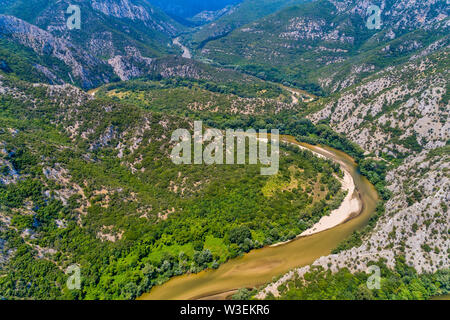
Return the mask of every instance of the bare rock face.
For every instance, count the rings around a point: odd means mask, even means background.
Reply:
[[[421,59],[415,57],[409,62],[397,68],[390,68],[369,78],[356,88],[344,91],[338,95],[336,99],[326,104],[322,110],[309,116],[314,123],[324,119],[329,119],[332,127],[337,131],[345,134],[365,149],[376,154],[387,153],[399,154],[412,151],[419,146],[430,149],[445,145],[450,136],[450,129],[448,101],[443,98],[446,94],[449,71],[442,67],[442,61],[448,61],[449,57],[448,48]]]
[[[60,60],[70,67],[73,78],[77,79],[84,88],[94,87],[105,82],[109,82],[110,76],[106,73],[99,73],[97,69],[102,69],[103,62],[65,40],[54,36],[50,33],[24,21],[12,16],[0,15],[0,34],[9,39],[16,41],[22,45],[30,48],[38,55],[46,55],[54,57]],[[48,72],[41,65],[40,69],[45,71],[51,80],[55,80],[56,76]]]
[[[410,29],[423,27],[434,23],[443,19],[449,15],[450,10],[445,0],[431,0],[427,1],[407,0],[398,0],[394,1],[382,0],[376,3],[383,12],[383,17],[384,23],[396,29]],[[350,12],[355,13],[363,17],[367,17],[367,8],[375,2],[368,0],[361,0],[357,1],[347,0],[328,0],[337,8],[338,12]]]
[[[49,6],[46,1],[42,0],[42,10],[27,16],[27,22],[19,18],[6,15],[0,15],[0,35],[13,44],[27,47],[33,50],[40,62],[33,65],[38,74],[48,79],[48,83],[55,84],[66,82],[75,84],[85,89],[91,89],[119,79],[126,80],[144,74],[152,58],[164,54],[176,52],[171,47],[172,38],[184,28],[165,14],[147,2],[128,0],[99,0],[91,1],[85,0],[75,3],[80,7],[81,17],[81,28],[72,30],[67,27],[67,20],[69,16],[65,11],[72,3],[67,0],[61,0]],[[47,55],[56,59],[50,61],[46,60]],[[12,2],[6,1],[5,6],[11,6]],[[133,53],[129,53],[129,48],[133,48]]]
[[[113,36],[112,32],[104,31],[106,32],[98,32],[91,34],[91,35],[87,44],[87,51],[96,56],[111,57],[115,55],[117,50],[114,45]]]
[[[146,21],[150,20],[150,14],[141,6],[134,4],[128,0],[93,0],[91,6],[96,10],[100,11],[105,14],[119,18],[127,18],[133,20],[137,20]]]
[[[448,210],[450,203],[450,177],[448,173],[450,168],[450,155],[438,156],[432,155],[429,151],[425,151],[420,154],[409,157],[404,164],[389,173],[387,180],[390,184],[389,189],[393,192],[393,196],[386,204],[386,213],[380,220],[372,234],[367,238],[361,246],[344,251],[340,253],[321,257],[314,262],[311,266],[320,266],[335,272],[342,268],[347,268],[352,272],[366,272],[370,262],[385,258],[389,267],[394,267],[396,255],[404,255],[408,264],[412,266],[420,273],[432,273],[450,267],[450,260],[448,254],[450,243],[448,236],[448,228],[450,224],[450,218]],[[263,300],[269,292],[277,296],[279,293],[278,288],[296,276],[303,277],[312,267],[306,266],[294,270],[286,274],[275,282],[268,285],[256,297]],[[417,193],[421,195],[420,199],[416,199]],[[410,200],[413,195],[415,201]]]
[[[175,35],[177,31],[177,27],[173,24],[165,21],[158,17],[154,8],[148,6],[144,7],[144,6],[135,4],[130,0],[93,0],[91,5],[93,9],[101,12],[106,15],[115,17],[117,18],[134,20],[143,22],[146,26],[162,31],[166,32],[172,35]]]
[[[49,55],[53,54],[57,45],[63,46],[63,44],[56,39],[48,32],[17,18],[12,16],[0,15],[0,28],[2,35],[17,39],[22,44],[31,48],[38,53]],[[67,50],[67,46],[61,49]]]
[[[130,79],[138,77],[148,73],[148,71],[151,66],[153,59],[149,58],[143,57],[137,49],[133,47],[127,47],[126,50],[128,54],[127,56],[118,55],[108,60],[108,63],[113,67],[115,74],[119,76],[122,81],[130,80]]]

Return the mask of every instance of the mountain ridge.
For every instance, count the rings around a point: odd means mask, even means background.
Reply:
[[[374,2],[382,8],[381,18],[383,22],[382,30],[371,30],[366,28],[368,1],[358,1],[356,5],[353,1],[331,1],[321,0],[289,7],[233,31],[225,37],[208,42],[199,53],[199,57],[210,60],[223,65],[234,66],[242,70],[266,79],[302,87],[307,90],[330,91],[317,80],[318,75],[324,70],[330,74],[335,65],[341,65],[351,58],[358,57],[376,47],[403,36],[408,41],[406,36],[409,32],[414,38],[414,30],[423,30],[423,32],[434,33],[433,25],[441,25],[441,36],[448,34],[448,25],[442,25],[442,21],[448,21],[449,10],[444,0],[424,1],[418,2],[416,7],[415,1],[396,1],[390,2],[382,1]],[[425,46],[429,44],[425,36],[412,41],[422,42]],[[342,74],[342,78],[351,76],[349,70]],[[361,65],[363,69],[368,67]]]

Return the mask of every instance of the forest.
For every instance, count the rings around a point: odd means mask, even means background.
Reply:
[[[450,272],[446,270],[439,271],[434,274],[418,274],[415,269],[409,266],[405,262],[404,257],[398,256],[395,263],[395,268],[391,269],[386,266],[386,261],[382,259],[371,264],[379,267],[381,271],[380,276],[380,289],[368,290],[367,283],[372,274],[363,272],[350,273],[348,269],[341,269],[337,272],[333,274],[320,268],[315,268],[305,275],[305,284],[297,279],[290,282],[282,288],[280,299],[293,300],[307,300],[311,299],[324,300],[427,300],[435,296],[444,295],[450,293],[450,285],[449,280]],[[268,297],[269,300],[274,297]]]
[[[3,128],[0,132],[2,171],[9,177],[10,172],[17,172],[17,182],[0,185],[0,231],[3,251],[8,258],[2,269],[0,288],[4,298],[73,299],[132,299],[174,276],[189,272],[195,273],[207,268],[217,268],[221,263],[256,248],[291,239],[308,228],[340,204],[344,196],[337,177],[342,175],[339,166],[330,161],[316,158],[313,154],[290,145],[281,145],[280,173],[269,177],[260,175],[260,165],[175,166],[169,158],[170,132],[179,127],[188,128],[191,120],[147,110],[124,101],[104,97],[72,105],[72,95],[49,98],[47,90],[10,81],[31,97],[40,97],[36,105],[9,95],[1,96],[0,122]],[[82,289],[69,291],[66,287],[64,270],[74,264],[81,266]]]

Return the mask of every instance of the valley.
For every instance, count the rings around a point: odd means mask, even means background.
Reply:
[[[226,0],[190,2],[186,0],[77,0],[82,15],[80,29],[67,29],[69,0],[0,0],[0,299],[11,300],[335,300],[425,300],[448,296],[450,289],[450,109],[449,98],[450,8],[445,0],[299,0]],[[176,164],[171,153],[176,143],[172,135],[183,128],[191,137],[199,120],[203,123],[202,132],[213,129],[223,135],[228,130],[280,130],[279,171],[273,175],[260,175],[268,163],[250,161],[250,151],[243,149],[244,163]],[[367,5],[380,7],[381,29],[367,28]],[[80,268],[80,287],[73,289],[66,283],[72,268]],[[218,150],[205,143],[191,155],[217,154]],[[369,287],[372,269],[380,270],[379,288]],[[226,156],[240,153],[234,148]]]
[[[241,257],[229,261],[216,270],[207,270],[198,274],[176,277],[160,287],[155,287],[149,294],[145,294],[139,299],[203,299],[214,296],[222,299],[232,295],[238,289],[243,287],[250,288],[261,286],[273,278],[295,267],[309,265],[322,255],[327,255],[342,241],[354,232],[365,226],[370,218],[374,213],[378,199],[378,195],[375,189],[368,180],[361,176],[357,171],[354,160],[343,153],[329,148],[323,149],[305,144],[300,144],[290,137],[286,137],[287,141],[294,143],[330,158],[334,161],[339,161],[344,168],[349,171],[355,183],[363,205],[363,209],[345,223],[315,234],[299,237],[289,242],[280,245],[267,247],[253,251]]]

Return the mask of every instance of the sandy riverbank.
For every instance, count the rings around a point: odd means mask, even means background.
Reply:
[[[362,177],[357,170],[355,162],[344,153],[333,149],[324,148],[327,152],[319,149],[315,146],[304,144],[309,150],[324,154],[328,158],[338,162],[351,173],[359,196],[363,204],[362,212],[348,221],[330,229],[308,236],[304,236],[276,248],[269,247],[253,250],[239,258],[231,259],[216,269],[209,269],[196,274],[190,274],[174,277],[162,285],[153,287],[151,292],[142,295],[139,299],[148,300],[156,300],[217,299],[226,299],[237,288],[252,288],[262,286],[273,281],[273,277],[278,277],[296,268],[310,265],[320,258],[328,255],[340,243],[349,237],[353,232],[366,226],[375,209],[378,199],[378,195],[375,189],[366,178]],[[279,141],[294,142],[298,144],[292,136],[281,136]]]
[[[332,211],[330,215],[322,217],[314,226],[300,234],[297,238],[300,237],[309,236],[335,227],[345,222],[358,215],[362,211],[363,205],[356,188],[355,183],[350,173],[341,162],[337,161],[340,165],[345,176],[340,181],[342,185],[342,190],[347,192],[347,194],[340,206],[336,209]],[[327,158],[319,153],[310,150],[302,146],[295,144],[302,149],[311,151],[317,156],[323,158]],[[271,246],[274,247],[288,243],[289,241],[278,243]],[[317,149],[324,153],[329,153],[329,152],[317,146]]]
[[[348,171],[344,171],[344,177],[341,181],[343,190],[347,191],[347,194],[339,208],[333,210],[329,216],[325,216],[317,223],[311,228],[303,232],[300,236],[306,236],[314,234],[334,227],[348,220],[358,214],[362,209],[362,204],[357,193],[353,179]]]

